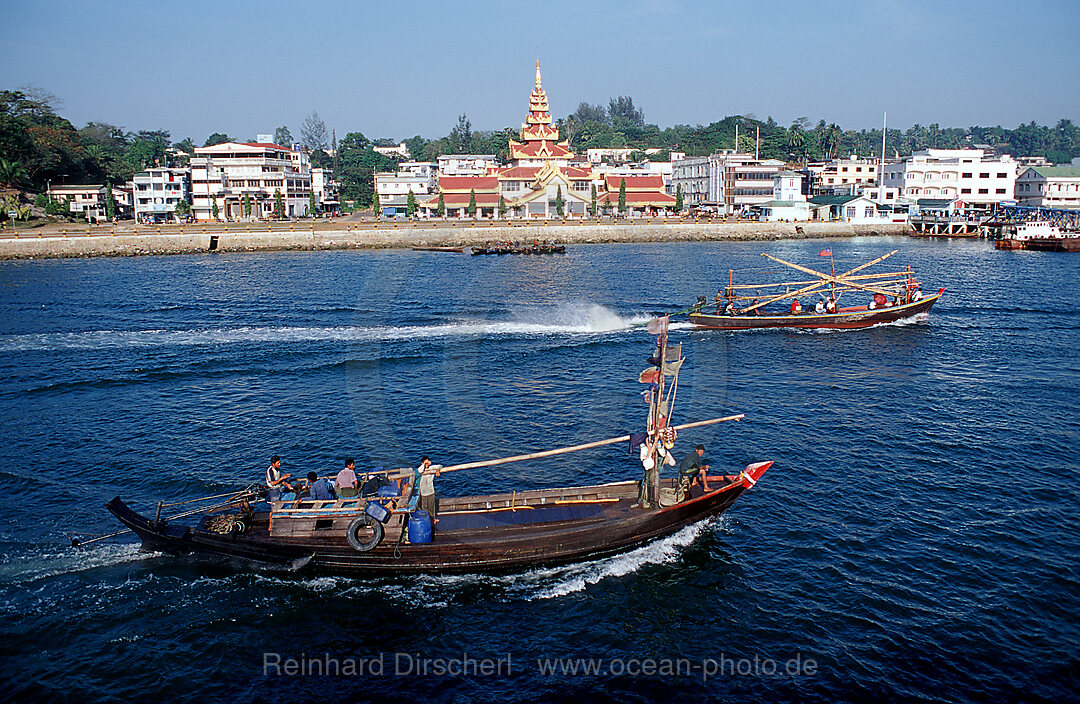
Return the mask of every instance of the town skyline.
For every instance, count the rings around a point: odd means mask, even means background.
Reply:
[[[361,130],[370,138],[436,137],[447,134],[462,113],[478,131],[518,126],[526,97],[521,89],[539,56],[555,118],[572,114],[582,102],[604,105],[614,96],[630,95],[650,123],[661,126],[710,124],[730,115],[746,115],[787,125],[799,117],[839,123],[846,129],[880,129],[882,113],[888,111],[890,129],[937,123],[943,127],[1052,124],[1080,113],[1078,79],[1064,67],[1077,65],[1080,51],[1065,35],[1080,13],[1074,5],[1051,0],[1025,10],[1002,3],[872,3],[854,8],[839,4],[811,10],[795,4],[775,18],[756,18],[738,7],[648,2],[582,8],[575,15],[592,28],[569,30],[555,22],[570,5],[553,1],[539,18],[522,9],[475,5],[467,12],[438,5],[417,5],[405,35],[392,30],[401,19],[388,10],[325,2],[319,12],[293,18],[280,3],[235,3],[222,7],[200,2],[167,11],[128,2],[109,3],[113,12],[74,16],[47,10],[61,3],[11,7],[10,31],[1,39],[7,58],[0,72],[6,90],[30,85],[57,97],[59,110],[77,126],[100,121],[132,130],[166,129],[176,141],[190,136],[197,143],[216,131],[244,140],[286,124],[297,135],[302,119],[315,110],[338,135]],[[1039,40],[1017,44],[1007,39],[1028,31]],[[748,41],[768,24],[770,41]],[[322,36],[313,50],[300,38]],[[177,35],[177,26],[198,27],[200,31]],[[171,32],[150,31],[166,20]]]

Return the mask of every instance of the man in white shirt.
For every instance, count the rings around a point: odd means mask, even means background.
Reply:
[[[441,475],[441,465],[432,465],[429,456],[424,456],[414,473],[414,480],[418,482],[419,502],[419,508],[430,514],[434,520],[437,508],[434,485],[434,477]]]
[[[335,482],[336,493],[339,497],[348,498],[356,497],[358,494],[357,478],[355,472],[355,464],[353,458],[349,458],[345,460],[344,468],[336,475]]]
[[[281,459],[278,455],[274,455],[271,459],[265,475],[265,481],[271,500],[276,500],[279,496],[283,489],[290,492],[294,491],[293,487],[287,481],[291,474],[287,473],[282,475],[280,471],[281,465]]]

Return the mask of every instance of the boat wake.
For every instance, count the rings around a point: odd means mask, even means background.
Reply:
[[[45,579],[104,567],[108,567],[146,559],[156,554],[143,552],[139,543],[123,543],[121,544],[103,544],[89,548],[71,549],[50,547],[40,552],[14,556],[4,556],[0,561],[0,583],[13,583],[24,585]]]
[[[442,324],[422,326],[254,326],[177,330],[156,329],[133,331],[109,330],[13,335],[0,337],[0,352],[48,351],[216,346],[238,344],[333,342],[384,342],[464,337],[522,337],[556,335],[601,334],[623,331],[649,320],[651,316],[633,316],[625,318],[606,306],[594,304],[565,304],[548,308],[514,310],[509,321],[463,320]]]

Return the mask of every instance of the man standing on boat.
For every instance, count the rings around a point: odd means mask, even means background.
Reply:
[[[414,472],[414,485],[419,493],[419,508],[431,515],[433,522],[437,511],[437,503],[434,486],[434,477],[441,475],[441,465],[433,465],[429,457],[425,455]]]
[[[708,492],[707,476],[708,464],[702,464],[702,459],[705,449],[703,445],[699,444],[694,451],[688,454],[681,462],[679,472],[679,486],[686,489],[686,498],[689,498],[689,492],[696,480],[700,478],[704,490]]]

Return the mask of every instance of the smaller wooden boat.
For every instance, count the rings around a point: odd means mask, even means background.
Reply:
[[[461,246],[457,247],[453,246],[415,246],[411,249],[415,251],[449,252],[454,253],[464,253],[465,247]]]
[[[514,254],[519,255],[542,254],[561,254],[566,252],[566,246],[553,243],[543,244],[537,243],[530,245],[523,245],[515,243],[497,243],[493,245],[473,246],[472,255],[495,255]]]
[[[729,285],[716,294],[716,315],[704,312],[706,298],[700,297],[688,321],[698,327],[725,330],[739,330],[771,328],[824,329],[857,329],[907,319],[928,312],[944,292],[944,287],[931,296],[924,296],[920,284],[909,266],[904,270],[879,273],[859,273],[893,255],[898,249],[842,274],[829,274],[788,262],[766,254],[762,256],[818,278],[769,284],[734,284],[734,270],[729,271]],[[844,293],[873,296],[867,303],[840,307],[837,303]],[[767,310],[767,306],[782,304],[787,310]],[[814,297],[820,298],[817,307],[808,304]],[[808,301],[804,309],[799,298]],[[831,249],[821,255],[831,257]]]

